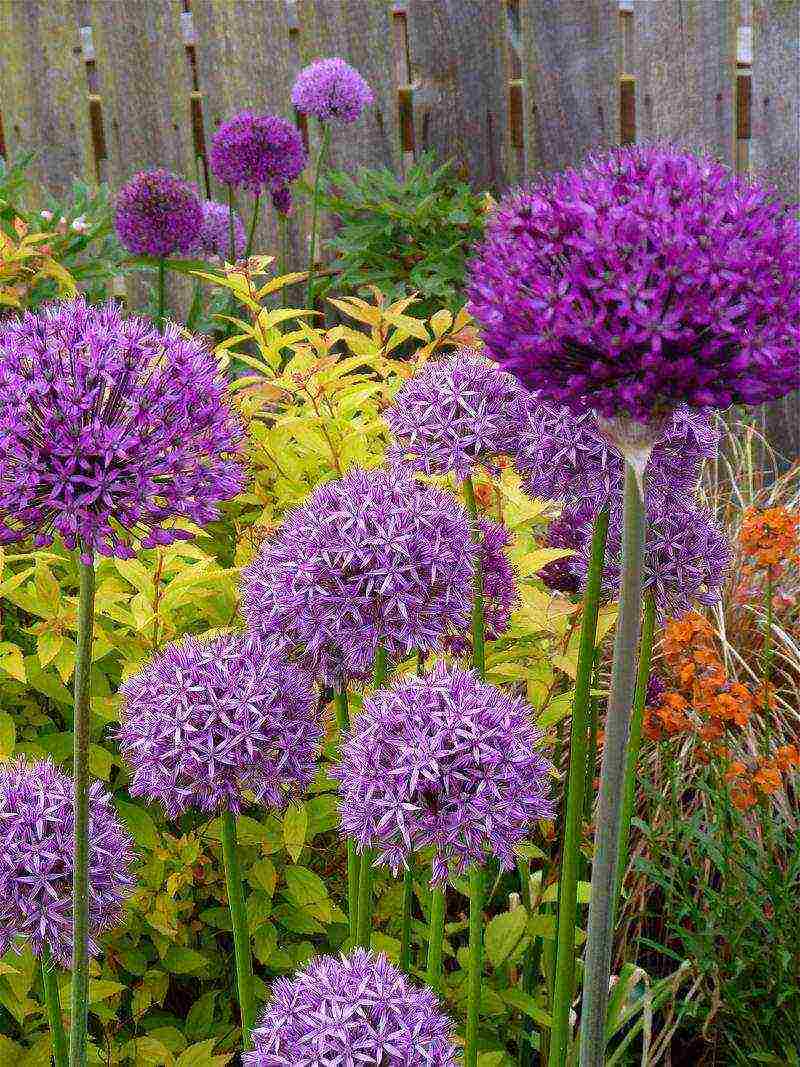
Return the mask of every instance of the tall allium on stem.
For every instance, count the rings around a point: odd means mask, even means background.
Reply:
[[[74,720],[75,755],[74,800],[75,806],[73,1016],[71,1062],[77,1067],[85,1062],[88,962],[87,823],[90,665],[95,556],[134,557],[134,544],[148,549],[190,536],[166,523],[179,518],[200,524],[217,517],[219,501],[234,495],[243,485],[243,472],[235,457],[242,431],[225,404],[225,387],[211,353],[200,343],[180,336],[176,327],[167,326],[162,335],[142,318],[123,319],[114,307],[91,308],[77,299],[5,323],[0,331],[0,544],[32,538],[34,547],[48,546],[56,537],[76,555],[80,574]]]
[[[483,329],[488,354],[546,401],[568,407],[578,416],[592,408],[605,419],[627,463],[620,610],[604,752],[581,1023],[581,1066],[600,1067],[603,1061],[621,795],[634,682],[633,673],[641,612],[643,503],[641,485],[645,461],[665,421],[678,406],[722,408],[781,398],[797,384],[796,345],[800,320],[800,228],[794,213],[771,193],[710,160],[658,145],[618,149],[590,159],[584,166],[510,194],[494,214],[471,270],[470,307]]]
[[[302,669],[286,661],[281,651],[264,647],[251,639],[235,634],[207,641],[190,638],[161,652],[144,670],[127,681],[121,688],[124,700],[119,737],[121,754],[132,768],[131,795],[159,801],[172,819],[190,808],[221,815],[223,853],[232,923],[244,1044],[248,1047],[253,1021],[251,953],[236,836],[236,816],[247,802],[246,792],[257,802],[279,812],[303,793],[313,779],[322,732],[311,680]]]
[[[315,116],[321,125],[321,138],[315,166],[308,286],[308,307],[312,307],[314,274],[316,263],[316,244],[320,179],[331,136],[331,123],[351,124],[357,121],[365,108],[372,105],[374,98],[371,90],[361,75],[341,58],[336,57],[317,60],[300,71],[293,87],[291,97],[292,103],[298,112]]]

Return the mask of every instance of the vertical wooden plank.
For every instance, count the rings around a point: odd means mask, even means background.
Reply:
[[[5,141],[10,155],[35,148],[39,154],[32,171],[35,177],[55,195],[61,196],[69,189],[74,177],[91,180],[95,174],[89,118],[88,89],[80,42],[76,0],[2,0],[0,7],[0,109],[3,115]]]
[[[580,3],[542,3],[538,0],[521,0],[522,61],[525,109],[526,173],[530,177],[537,171],[554,171],[579,164],[590,150],[618,143],[620,138],[620,94],[621,40],[618,0],[584,0]]]
[[[415,155],[432,150],[439,160],[453,159],[464,177],[478,190],[501,191],[507,182],[509,146],[509,61],[506,48],[507,30],[505,5],[494,0],[408,0],[408,25],[414,108]]]
[[[634,67],[636,94],[637,140],[664,140],[711,155],[731,165],[735,164],[735,101],[737,2],[733,0],[635,0],[633,5],[635,30]]]

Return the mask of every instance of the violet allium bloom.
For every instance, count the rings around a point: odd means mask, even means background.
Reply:
[[[257,115],[249,111],[243,111],[221,125],[213,136],[209,160],[213,175],[220,183],[243,189],[255,196],[265,191],[278,189],[297,179],[305,167],[307,158],[300,131],[292,123],[276,115]]]
[[[440,661],[425,677],[407,677],[369,696],[344,745],[340,766],[330,773],[340,781],[340,805],[343,833],[355,839],[359,850],[376,849],[376,864],[389,866],[395,874],[420,850],[433,847],[432,884],[441,884],[493,855],[505,871],[514,868],[516,846],[524,840],[534,820],[553,818],[548,782],[552,764],[537,750],[542,738],[524,701],[480,680],[474,672],[449,667]]]
[[[203,225],[203,209],[196,192],[188,183],[176,175],[164,170],[139,172],[119,190],[115,207],[115,226],[121,245],[134,254],[163,258],[175,253],[188,254],[195,245]]]
[[[490,220],[486,238],[471,266],[470,310],[481,325],[488,354],[546,400],[580,411],[590,407],[608,418],[626,416],[643,423],[680,404],[723,409],[734,403],[753,404],[780,397],[799,385],[797,351],[800,338],[800,226],[793,208],[781,203],[771,191],[709,159],[699,158],[666,144],[622,147],[590,158],[582,168],[552,176],[507,195]]]
[[[662,696],[666,691],[666,684],[659,674],[654,672],[650,674],[648,681],[645,698],[645,706],[649,708],[655,708],[659,706]]]
[[[453,472],[461,481],[471,475],[479,464],[492,468],[498,457],[514,451],[518,438],[517,425],[522,418],[528,395],[513,376],[501,371],[472,348],[463,347],[444,359],[428,361],[417,374],[403,385],[385,416],[394,439],[389,451],[389,461],[408,464],[412,469],[429,476]]]
[[[461,1060],[453,1040],[454,1026],[441,1011],[439,1001],[431,989],[416,986],[382,954],[376,956],[360,948],[347,957],[318,956],[292,977],[281,977],[273,985],[273,996],[252,1035],[254,1050],[243,1055],[244,1067],[416,1067],[457,1067]]]
[[[121,754],[133,770],[130,794],[160,801],[172,819],[191,807],[207,812],[240,811],[249,792],[260,805],[280,810],[305,791],[313,779],[322,730],[311,678],[278,650],[265,648],[246,636],[236,634],[207,640],[192,637],[166,647],[144,669],[121,686],[124,701],[119,736]]]
[[[132,558],[132,542],[148,549],[192,536],[184,531],[165,527],[165,523],[180,518],[202,525],[218,517],[218,502],[233,496],[243,487],[243,471],[235,456],[243,430],[226,403],[226,386],[212,354],[200,340],[182,336],[177,326],[168,325],[163,335],[147,320],[133,315],[123,319],[115,306],[91,307],[77,298],[5,321],[0,328],[0,543],[18,541],[32,535],[37,548],[48,545],[58,536],[69,550],[79,547],[85,562],[91,563],[93,553]]]
[[[67,969],[71,964],[73,945],[73,907],[72,902],[74,818],[73,781],[49,760],[30,763],[22,759],[0,765],[0,955],[26,939],[37,958],[47,945],[56,963]],[[136,886],[131,871],[134,860],[132,841],[118,818],[110,797],[99,782],[91,783],[88,794],[89,900],[89,953],[99,955],[98,937],[121,921],[123,904]]]
[[[557,549],[571,549],[578,552],[586,548],[587,534],[591,536],[596,514],[595,507],[589,502],[577,506],[564,508],[560,516],[551,522],[547,532],[546,547]],[[575,555],[570,555],[551,561],[539,570],[538,576],[549,589],[569,595],[579,592],[581,579],[574,566]]]
[[[371,106],[374,100],[373,94],[362,75],[339,57],[318,60],[301,70],[294,84],[291,95],[292,104],[299,112],[315,115],[322,123],[332,120],[347,124],[355,122],[360,116],[365,107]]]
[[[292,512],[246,572],[243,583],[243,612],[254,633],[267,641],[279,637],[298,648],[306,664],[329,684],[339,688],[347,680],[369,678],[377,649],[381,644],[392,661],[419,651],[426,653],[441,649],[446,639],[470,629],[476,548],[471,538],[468,514],[450,493],[417,483],[412,477],[397,471],[356,469],[341,479],[317,487],[307,502]]]
[[[284,185],[272,190],[271,197],[272,205],[279,213],[287,216],[291,213],[293,205],[293,198],[291,190],[288,185]]]
[[[218,256],[225,261],[231,261],[230,234],[230,223],[231,213],[228,205],[212,200],[206,200],[203,204],[203,224],[195,246],[190,250],[196,255]],[[234,239],[234,259],[242,259],[246,249],[246,236],[244,226],[238,213],[233,212]]]

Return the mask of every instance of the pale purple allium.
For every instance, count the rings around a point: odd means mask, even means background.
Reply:
[[[516,575],[507,555],[506,551],[512,540],[510,533],[504,526],[487,519],[479,519],[478,526],[480,533],[480,560],[482,583],[485,637],[489,640],[495,640],[502,636],[508,627],[511,616],[519,601]],[[456,636],[444,642],[447,650],[459,655],[468,651],[472,646],[471,633]]]
[[[290,215],[293,205],[293,198],[291,190],[288,184],[277,188],[272,191],[271,198],[272,204],[276,211],[283,215]]]
[[[471,475],[479,464],[493,469],[498,457],[513,452],[518,439],[517,426],[523,415],[529,396],[514,377],[501,371],[472,348],[464,347],[443,359],[428,361],[417,374],[403,385],[385,416],[394,440],[389,451],[389,461],[407,464],[410,468],[429,476],[453,472],[461,480]]]
[[[659,674],[654,672],[649,675],[645,698],[645,707],[652,708],[658,707],[662,696],[666,691],[666,684]]]
[[[291,513],[243,576],[243,612],[253,632],[266,640],[282,638],[298,649],[307,665],[330,685],[341,686],[346,679],[368,679],[379,645],[395,661],[419,651],[426,653],[441,649],[446,639],[470,629],[476,547],[470,536],[470,518],[451,493],[420,484],[403,472],[356,469],[341,479],[317,487],[306,503]]]
[[[188,183],[176,175],[164,170],[139,172],[119,190],[115,207],[115,226],[121,244],[131,253],[162,258],[177,253],[188,254],[195,245],[203,224],[203,210],[196,192]]]
[[[299,177],[306,165],[307,157],[300,132],[294,124],[276,115],[257,115],[249,111],[243,111],[221,125],[213,136],[209,162],[213,175],[220,183],[243,189],[253,195],[278,189]]]
[[[407,677],[367,698],[344,746],[340,766],[330,773],[340,781],[340,805],[343,832],[355,839],[359,850],[376,849],[376,864],[389,866],[395,874],[419,851],[433,847],[432,884],[439,884],[494,855],[504,871],[515,867],[515,847],[524,840],[534,820],[554,817],[549,792],[550,763],[539,751],[542,735],[524,701],[480,680],[474,672],[451,668],[440,662],[424,677]]]
[[[69,968],[72,958],[74,805],[72,780],[49,760],[30,763],[23,759],[0,765],[0,955],[10,948],[20,951],[20,939],[28,942],[35,956],[41,956],[45,944],[60,967]],[[89,786],[88,803],[89,953],[99,955],[98,937],[121,921],[123,904],[136,886],[131,870],[134,861],[133,844],[115,812],[110,796],[96,780]]]
[[[413,986],[410,979],[381,955],[376,956],[358,947],[350,956],[314,958],[291,978],[281,977],[273,985],[273,995],[252,1035],[254,1051],[243,1053],[243,1067],[434,1067],[456,1067],[462,1061],[453,1042],[454,1026],[441,1010],[439,1000],[431,989]]]
[[[120,687],[124,699],[119,738],[121,754],[133,770],[130,794],[161,802],[171,819],[192,807],[206,812],[241,811],[249,793],[257,803],[279,811],[305,791],[314,777],[322,730],[311,678],[276,649],[264,648],[246,636],[236,634],[205,640],[192,637],[166,647],[143,669]]]
[[[550,523],[547,533],[546,547],[557,549],[571,549],[577,552],[586,548],[587,532],[590,537],[596,515],[595,506],[591,502],[564,508],[559,516]],[[575,568],[575,554],[551,561],[539,570],[538,576],[547,587],[554,591],[569,594],[577,593],[580,587],[581,579]]]
[[[231,213],[228,205],[212,200],[206,200],[203,205],[203,224],[196,244],[191,250],[194,255],[218,256],[225,261],[231,261],[230,232],[230,223]],[[244,255],[246,247],[246,238],[244,226],[239,215],[233,211],[234,237],[234,260],[241,259]]]
[[[492,215],[485,240],[471,266],[469,309],[481,325],[488,355],[548,401],[580,411],[592,408],[607,417],[628,416],[643,423],[680,404],[723,409],[734,403],[753,404],[783,396],[800,384],[797,350],[800,337],[800,228],[794,208],[780,202],[773,192],[715,162],[667,145],[638,145],[619,148],[591,157],[581,169],[566,171],[510,193]]]
[[[362,76],[340,57],[317,60],[301,70],[294,84],[291,95],[292,104],[299,112],[315,115],[322,123],[332,120],[347,124],[355,122],[360,116],[365,107],[371,106],[374,101],[373,93]]]
[[[178,326],[168,325],[163,335],[146,319],[135,316],[123,318],[114,306],[91,307],[77,298],[5,321],[0,328],[0,543],[18,541],[32,535],[37,548],[48,545],[58,536],[69,550],[79,547],[85,562],[91,562],[93,552],[130,559],[134,542],[148,549],[190,537],[190,533],[164,525],[176,518],[202,525],[218,517],[218,503],[237,494],[244,482],[243,470],[235,458],[243,430],[226,402],[227,387],[211,351],[198,339],[182,336]]]

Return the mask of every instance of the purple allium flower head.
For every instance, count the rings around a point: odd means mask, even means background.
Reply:
[[[408,464],[410,468],[427,475],[454,473],[463,481],[480,463],[491,468],[499,456],[513,451],[518,437],[516,427],[523,414],[528,395],[513,376],[499,370],[472,348],[464,347],[444,359],[428,361],[420,371],[403,385],[385,416],[395,440],[389,451],[389,461]]]
[[[654,708],[658,706],[662,696],[666,691],[666,684],[659,674],[652,672],[649,677],[646,691],[645,702],[645,706],[649,708]]]
[[[367,698],[344,746],[340,766],[332,773],[340,782],[342,830],[356,840],[359,850],[376,849],[376,863],[388,865],[395,874],[415,852],[433,846],[432,883],[439,884],[494,855],[503,869],[513,869],[515,848],[526,836],[533,820],[554,817],[547,787],[551,765],[537,749],[542,737],[525,703],[480,680],[473,672],[437,664],[425,677],[407,677]]]
[[[362,75],[339,57],[318,60],[301,70],[292,89],[291,98],[294,107],[300,112],[314,115],[322,122],[333,120],[347,124],[355,122],[360,116],[365,107],[371,106],[374,100],[372,92]]]
[[[280,214],[288,216],[291,213],[293,205],[293,198],[291,190],[287,184],[273,189],[271,196],[273,206]]]
[[[218,256],[225,261],[231,261],[230,234],[230,222],[231,214],[229,206],[213,200],[206,200],[203,205],[203,224],[195,246],[190,250],[194,254],[202,254],[210,256]],[[246,245],[246,238],[244,226],[239,215],[233,211],[234,239],[234,259],[240,259],[244,256]]]
[[[35,956],[40,956],[46,944],[59,966],[69,968],[73,950],[72,907],[74,808],[72,780],[48,760],[30,763],[22,759],[0,765],[0,954],[17,945],[19,937],[28,941]],[[134,859],[132,842],[117,816],[109,795],[97,781],[89,787],[89,950],[92,955],[99,955],[98,937],[121,920],[123,903],[130,895],[136,883],[130,872]]]
[[[226,403],[226,386],[212,354],[200,341],[182,336],[177,326],[169,325],[162,336],[146,319],[134,316],[123,319],[114,306],[91,307],[79,299],[51,305],[0,326],[0,543],[21,540],[30,535],[41,548],[58,535],[70,551],[78,545],[87,563],[94,553],[130,558],[134,541],[149,549],[191,536],[184,531],[165,528],[164,523],[178,517],[203,525],[218,516],[218,502],[236,494],[243,486],[243,472],[235,456],[243,431]]]
[[[122,685],[124,704],[119,735],[121,754],[133,769],[130,794],[160,801],[172,819],[191,807],[209,812],[241,811],[247,790],[259,803],[281,811],[293,797],[301,795],[313,779],[322,730],[310,677],[277,650],[262,647],[251,639],[237,634],[205,641],[192,637],[164,649],[139,673]]]
[[[290,122],[276,115],[256,115],[249,111],[243,111],[221,125],[214,135],[209,158],[212,173],[220,183],[243,189],[255,195],[282,187],[299,177],[306,165],[307,157],[299,130]]]
[[[430,652],[440,649],[447,638],[470,627],[476,547],[471,538],[469,517],[451,494],[419,483],[403,472],[356,469],[340,480],[317,487],[307,502],[290,514],[243,576],[243,612],[253,632],[264,639],[283,638],[299,649],[309,667],[331,685],[340,686],[345,679],[368,679],[379,644],[393,661],[417,651]]]
[[[480,534],[479,557],[481,570],[484,607],[484,626],[486,639],[496,640],[506,631],[512,614],[519,600],[516,576],[507,555],[506,550],[511,542],[511,536],[504,526],[487,519],[479,519],[478,526]],[[464,653],[471,648],[471,634],[464,633],[445,640],[447,650],[459,655]]]
[[[134,255],[147,255],[161,258],[175,253],[188,254],[195,245],[203,224],[203,210],[196,192],[186,181],[163,169],[138,173],[119,190],[115,210],[115,224],[120,243]]]
[[[571,549],[577,552],[585,548],[587,541],[587,531],[590,537],[596,515],[596,508],[589,502],[577,506],[564,508],[559,516],[550,523],[547,533],[546,546],[555,549]],[[538,576],[548,588],[554,591],[569,594],[577,593],[580,587],[580,576],[576,571],[574,561],[576,557],[572,555],[559,558],[548,563],[538,571]]]
[[[418,988],[382,955],[375,956],[360,948],[341,958],[326,956],[315,958],[291,978],[278,978],[273,987],[273,996],[252,1035],[254,1050],[243,1055],[244,1067],[335,1067],[456,1067],[461,1061],[453,1041],[454,1026],[441,1011],[438,999],[430,988]]]
[[[580,170],[567,171],[511,193],[494,213],[484,242],[471,266],[470,310],[482,326],[488,354],[546,400],[581,411],[591,407],[606,417],[626,416],[643,423],[680,404],[725,408],[734,403],[753,404],[782,396],[799,385],[797,350],[800,337],[800,227],[793,209],[779,202],[774,194],[716,162],[668,146],[640,145],[620,148],[590,158]]]

